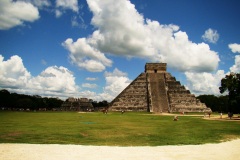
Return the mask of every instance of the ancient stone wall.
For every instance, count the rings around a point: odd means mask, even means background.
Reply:
[[[92,111],[94,110],[93,106],[91,102],[92,101],[86,98],[77,98],[69,97],[61,106],[61,110],[66,111]]]
[[[168,64],[164,63],[147,63],[145,66],[145,73],[159,73],[166,72],[166,65]]]

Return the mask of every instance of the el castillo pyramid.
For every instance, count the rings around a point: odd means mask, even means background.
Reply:
[[[145,72],[142,73],[115,98],[110,104],[109,110],[114,111],[146,111],[158,113],[169,112],[209,112],[212,110],[209,108],[207,108],[205,104],[196,99],[195,95],[190,93],[190,91],[185,89],[185,87],[178,81],[176,81],[176,78],[166,71],[167,65],[166,63],[147,63],[145,66]]]

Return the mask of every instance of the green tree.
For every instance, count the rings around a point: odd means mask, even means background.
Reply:
[[[0,107],[3,108],[8,108],[9,106],[9,101],[11,101],[10,96],[10,92],[4,89],[2,90],[0,90]]]
[[[17,103],[19,108],[28,109],[34,108],[33,107],[33,103],[31,99],[29,98],[22,98],[18,100]]]
[[[221,94],[228,92],[229,102],[229,111],[232,112],[240,112],[240,73],[229,73],[231,74],[224,76],[226,77],[221,80],[221,86],[219,88]]]
[[[37,95],[32,95],[34,96],[28,95],[13,93],[11,93],[8,91],[4,89],[2,90],[0,90],[0,109],[13,109],[13,110],[21,108],[24,109],[36,110],[40,108],[47,108],[50,110],[53,108],[60,108],[63,102],[61,99],[55,98],[48,98],[46,97],[42,98],[41,96]]]
[[[226,112],[224,113],[228,112],[228,97],[227,95],[223,96],[207,95],[199,95],[197,98],[203,103],[205,103],[207,107],[212,108],[210,109],[214,112]]]

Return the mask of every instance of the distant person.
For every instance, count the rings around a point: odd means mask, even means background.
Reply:
[[[178,116],[175,115],[173,121],[178,121]]]
[[[233,113],[229,112],[228,111],[228,116],[231,120],[233,116]]]
[[[106,109],[104,109],[102,110],[103,114],[107,114],[108,112],[108,110]]]
[[[210,119],[211,113],[209,112],[208,114]]]

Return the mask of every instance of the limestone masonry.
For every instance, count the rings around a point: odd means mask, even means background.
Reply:
[[[118,95],[110,104],[109,110],[116,111],[122,111],[120,110],[129,111],[145,111],[161,113],[164,112],[211,112],[211,108],[207,108],[205,104],[196,99],[195,95],[191,94],[189,90],[186,90],[184,86],[182,86],[180,82],[175,79],[171,74],[166,71],[167,65],[166,63],[147,63],[145,66],[145,72],[140,74],[137,78]]]
[[[88,111],[93,111],[94,109],[92,104],[92,100],[91,99],[83,98],[76,98],[70,97],[62,104],[61,109],[64,111],[85,111],[83,112]]]

